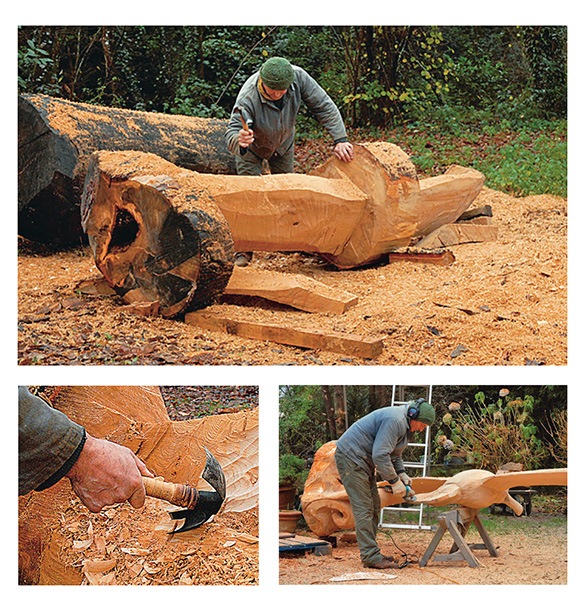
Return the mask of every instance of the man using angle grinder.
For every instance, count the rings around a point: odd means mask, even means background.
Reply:
[[[376,410],[357,421],[341,436],[337,442],[335,457],[337,468],[342,482],[347,492],[354,517],[356,536],[362,562],[365,567],[381,569],[400,567],[398,563],[392,556],[382,554],[376,540],[377,529],[381,505],[376,482],[376,473],[384,480],[388,481],[394,495],[404,497],[406,501],[414,495],[410,487],[411,480],[406,473],[401,457],[408,443],[412,432],[421,431],[435,421],[435,409],[421,398],[409,405],[387,407]]]

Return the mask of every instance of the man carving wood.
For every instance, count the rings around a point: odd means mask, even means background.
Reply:
[[[411,480],[407,474],[401,457],[408,443],[412,432],[421,431],[435,421],[435,409],[427,402],[420,399],[410,405],[386,407],[376,410],[354,423],[338,440],[335,455],[335,460],[340,477],[349,498],[354,518],[357,541],[362,562],[365,567],[381,569],[398,568],[398,564],[391,555],[383,555],[376,541],[377,526],[381,504],[376,481],[376,472],[389,483],[393,495],[407,499],[412,493],[410,489]]]
[[[353,159],[353,146],[347,139],[347,134],[340,112],[327,94],[310,75],[284,58],[272,57],[265,62],[257,73],[253,74],[243,85],[237,97],[225,135],[229,150],[236,155],[236,167],[238,175],[261,175],[263,159],[268,160],[272,174],[293,173],[294,153],[295,121],[302,100],[327,130],[333,139],[335,156],[346,163]],[[236,265],[245,266],[251,258],[251,253],[241,253],[236,258]]]

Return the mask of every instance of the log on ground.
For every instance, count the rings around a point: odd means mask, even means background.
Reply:
[[[126,303],[157,303],[160,314],[168,318],[213,303],[222,293],[232,273],[234,261],[234,247],[229,227],[217,205],[189,183],[194,181],[185,175],[196,173],[177,167],[155,155],[136,152],[103,152],[95,152],[89,163],[81,208],[83,229],[87,234],[96,265],[111,286]],[[183,204],[184,210],[178,210],[174,201],[179,193],[189,196],[189,202]]]
[[[135,150],[154,153],[179,166],[201,172],[220,173],[235,173],[234,157],[227,149],[223,136],[227,122],[220,120],[128,110],[79,103],[37,94],[20,95],[18,102],[18,188],[19,234],[34,241],[62,246],[79,244],[83,239],[79,210],[89,156],[96,150]]]

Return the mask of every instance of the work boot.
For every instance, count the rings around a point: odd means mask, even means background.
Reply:
[[[398,568],[398,563],[392,561],[386,558],[382,558],[379,562],[369,565],[363,565],[368,568],[383,569],[394,569]]]
[[[391,555],[388,555],[382,554],[382,557],[387,560],[397,563],[399,561]]]
[[[253,254],[252,252],[244,252],[240,253],[236,253],[235,258],[235,266],[242,267],[243,267],[247,266],[252,258]]]

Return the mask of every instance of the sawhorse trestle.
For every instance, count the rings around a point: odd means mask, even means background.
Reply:
[[[487,549],[492,557],[499,556],[497,551],[478,515],[479,510],[462,507],[439,515],[438,520],[438,528],[419,564],[423,568],[429,562],[444,534],[448,531],[451,535],[454,541],[449,553],[434,556],[434,561],[451,561],[466,560],[470,567],[477,567],[481,565],[472,552],[477,549]],[[474,543],[468,544],[464,538],[473,522],[484,543]]]

